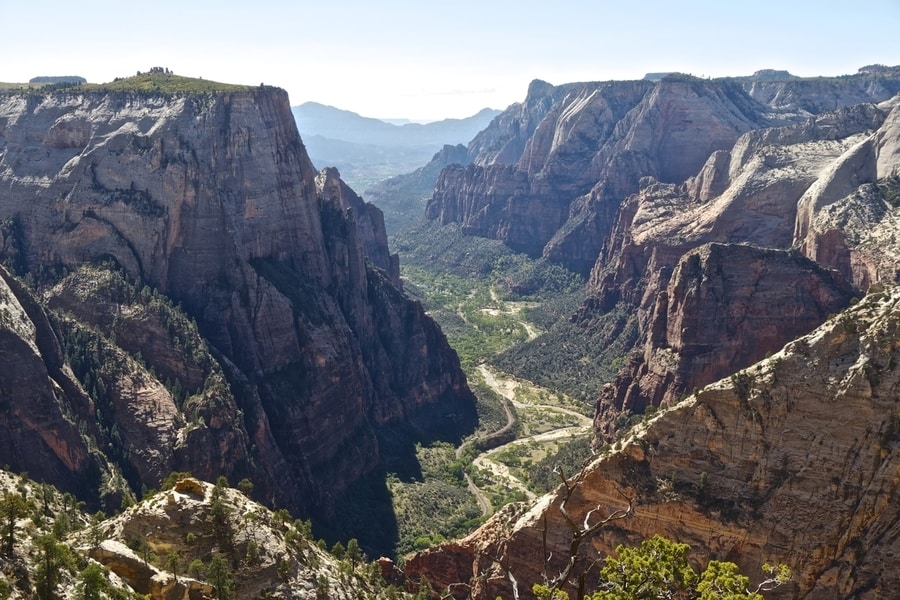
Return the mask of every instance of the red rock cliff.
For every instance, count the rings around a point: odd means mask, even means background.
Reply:
[[[0,97],[0,181],[4,190],[0,216],[6,223],[2,246],[24,272],[59,266],[74,269],[83,262],[110,256],[133,278],[180,303],[216,353],[238,404],[234,426],[250,438],[248,466],[220,465],[223,470],[254,475],[275,501],[296,509],[322,508],[330,497],[376,466],[380,458],[374,431],[380,426],[420,419],[432,423],[449,414],[445,427],[451,431],[474,418],[473,401],[453,351],[423,310],[396,290],[396,260],[387,253],[380,211],[363,203],[330,172],[317,179],[291,116],[287,95],[280,89],[181,95],[142,93],[51,93]],[[59,300],[68,306],[84,316],[90,313],[90,298],[64,293]]]

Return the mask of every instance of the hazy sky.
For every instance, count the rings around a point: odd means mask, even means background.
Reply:
[[[310,1],[160,0],[139,3],[103,0],[0,0],[0,38],[3,42],[0,82],[26,81],[36,75],[79,75],[97,83],[162,65],[178,74],[234,83],[278,85],[288,90],[293,105],[312,100],[372,117],[426,119],[469,116],[484,107],[503,108],[524,98],[529,81],[538,78],[557,84],[576,81],[642,78],[646,72],[679,71],[701,76],[746,75],[763,68],[785,69],[802,76],[848,74],[869,63],[900,65],[900,0],[777,0],[611,1],[601,0],[494,1],[490,0],[322,0]]]

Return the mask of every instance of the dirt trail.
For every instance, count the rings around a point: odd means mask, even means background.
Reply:
[[[484,313],[496,316],[500,314],[505,314],[515,316],[519,314],[524,308],[532,307],[538,304],[533,302],[524,302],[502,301],[497,294],[493,286],[490,290],[490,295],[493,302],[503,308],[481,308]],[[518,324],[524,328],[527,334],[528,341],[534,340],[540,335],[540,331],[532,324],[525,320],[517,319]]]
[[[473,443],[504,435],[516,425],[516,418],[509,405],[524,409],[540,409],[548,412],[566,415],[570,421],[573,417],[579,425],[561,425],[555,429],[515,440],[501,445],[479,455],[473,460],[473,464],[479,468],[489,471],[510,488],[522,491],[531,500],[536,495],[503,464],[490,457],[515,444],[524,444],[531,441],[545,442],[590,432],[591,419],[577,412],[560,406],[516,401],[516,391],[520,383],[510,378],[500,376],[483,363],[478,368],[487,385],[504,399],[502,403],[506,416],[506,423],[496,431],[480,435],[456,448],[456,458],[460,457],[464,448]],[[517,315],[531,303],[523,302],[505,302],[500,299],[492,286],[490,293],[492,302],[500,308],[482,308],[484,312],[495,315],[500,314]],[[493,511],[490,501],[466,473],[465,477],[468,488],[475,497],[481,509],[483,516],[489,516]],[[540,332],[530,323],[522,319],[516,319],[526,330],[529,341],[537,338]],[[461,304],[457,311],[460,317],[465,321]]]
[[[538,404],[527,402],[520,402],[514,399],[516,390],[521,384],[512,378],[500,377],[485,364],[480,364],[478,368],[486,383],[490,387],[499,394],[508,400],[517,408],[539,408],[565,414],[578,420],[582,426],[589,426],[593,423],[590,418],[582,414],[570,409],[556,405],[542,404]]]

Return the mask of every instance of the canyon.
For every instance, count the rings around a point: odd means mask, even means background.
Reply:
[[[561,264],[587,276],[589,297],[573,319],[589,330],[623,312],[636,322],[638,338],[616,380],[605,387],[597,404],[596,428],[599,441],[614,439],[614,419],[624,412],[641,413],[648,406],[662,406],[766,356],[843,308],[874,283],[897,280],[896,208],[898,69],[872,65],[840,79],[804,79],[763,71],[751,77],[706,80],[675,74],[656,81],[579,83],[556,86],[534,81],[524,102],[510,107],[468,145],[463,161],[442,168],[425,215],[436,223],[457,223],[465,234],[499,239],[514,249]],[[601,336],[596,342],[607,346],[618,340]]]
[[[700,564],[711,559],[735,561],[753,582],[760,582],[763,563],[786,562],[793,570],[791,583],[766,596],[780,598],[880,598],[896,587],[898,518],[893,500],[897,483],[896,437],[900,302],[900,288],[894,286],[870,292],[862,301],[766,359],[702,389],[644,422],[558,489],[530,505],[508,506],[469,537],[417,554],[406,563],[408,576],[424,576],[443,588],[467,590],[456,597],[493,598],[530,597],[530,584],[559,574],[568,562],[575,533],[619,510],[631,513],[586,537],[575,558],[590,587],[597,582],[596,558],[613,553],[618,544],[635,545],[656,533],[690,544]]]
[[[881,509],[889,505],[897,477],[890,471],[892,403],[896,396],[896,283],[898,279],[898,92],[895,67],[872,67],[838,80],[754,77],[707,81],[680,75],[658,81],[586,83],[558,86],[534,82],[524,103],[511,107],[469,145],[465,163],[444,168],[425,211],[434,222],[458,224],[466,234],[499,239],[514,249],[563,264],[587,276],[588,298],[571,320],[587,330],[625,313],[636,325],[637,337],[618,374],[597,397],[594,424],[596,459],[555,491],[528,506],[508,507],[469,537],[418,553],[407,562],[408,573],[472,598],[530,597],[530,583],[548,581],[564,570],[580,531],[620,509],[631,515],[587,536],[574,556],[589,584],[597,584],[594,560],[659,533],[698,548],[700,565],[711,559],[735,561],[750,577],[765,562],[784,561],[794,570],[793,584],[772,594],[787,598],[879,597],[894,586],[891,541],[896,518]],[[621,417],[644,413],[644,424],[624,433]],[[873,460],[862,469],[854,460]]]
[[[404,576],[463,598],[530,597],[531,584],[553,579],[571,560],[588,586],[597,584],[597,559],[657,534],[692,545],[695,561],[732,560],[755,581],[763,562],[786,563],[794,574],[778,598],[877,598],[896,588],[896,469],[900,252],[900,68],[872,65],[851,76],[802,79],[777,72],[708,81],[674,73],[657,80],[530,85],[526,99],[500,114],[466,146],[448,146],[413,176],[417,187],[436,181],[424,216],[570,270],[584,279],[587,298],[568,321],[586,330],[625,314],[636,333],[617,374],[597,396],[593,420],[594,456],[550,494],[501,509],[474,533],[407,557]],[[313,168],[282,90],[262,87],[197,93],[69,89],[0,97],[0,461],[78,496],[92,509],[118,510],[160,486],[171,472],[185,471],[205,480],[251,480],[255,500],[305,516],[334,538],[352,535],[335,508],[390,458],[385,453],[426,440],[460,441],[476,424],[475,402],[456,353],[421,305],[403,294],[398,255],[390,253],[382,210],[360,199],[333,168]],[[187,477],[156,506],[182,504],[207,515],[209,487]],[[104,559],[134,571],[135,558],[113,543]],[[587,534],[590,524],[613,514],[628,515]],[[116,523],[126,530],[148,502]],[[303,574],[304,593],[313,594],[313,575]],[[538,356],[544,339],[528,335]],[[269,580],[277,558],[266,557]]]
[[[674,73],[657,81],[617,81],[576,83],[554,86],[542,81],[532,81],[525,100],[508,108],[469,143],[465,162],[443,169],[425,215],[442,223],[457,222],[470,234],[499,239],[516,250],[551,259],[585,274],[590,273],[613,228],[622,200],[639,191],[641,178],[652,177],[661,182],[679,184],[697,174],[714,152],[730,150],[742,135],[754,130],[803,124],[818,115],[857,105],[887,101],[900,91],[900,75],[894,67],[871,66],[841,78],[770,77],[765,70],[751,77],[707,80]]]

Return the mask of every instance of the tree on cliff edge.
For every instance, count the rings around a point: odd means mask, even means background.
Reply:
[[[764,565],[763,569],[768,577],[751,592],[749,578],[741,573],[736,565],[730,562],[710,561],[705,570],[699,575],[688,562],[689,546],[669,540],[658,534],[635,548],[617,546],[616,555],[607,557],[600,571],[600,582],[596,591],[584,597],[588,600],[656,600],[660,599],[695,600],[765,600],[760,592],[768,591],[785,583],[791,578],[790,569],[784,565],[772,566]],[[568,600],[568,594],[561,590],[552,590],[543,584],[537,584],[532,588],[537,600]]]

